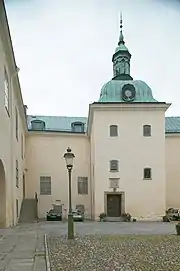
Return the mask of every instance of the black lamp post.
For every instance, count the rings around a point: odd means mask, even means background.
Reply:
[[[66,165],[68,170],[69,182],[69,204],[68,221],[68,239],[74,239],[74,224],[72,210],[72,204],[71,187],[71,177],[73,165],[73,160],[75,156],[72,152],[70,148],[68,147],[67,151],[64,155],[65,161],[66,161]]]

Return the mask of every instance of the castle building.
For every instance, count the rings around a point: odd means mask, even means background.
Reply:
[[[68,208],[68,176],[63,156],[69,146],[75,155],[72,177],[72,199],[73,209],[80,205],[85,211],[85,216],[96,220],[101,213],[105,213],[110,217],[119,217],[124,213],[128,213],[140,220],[160,220],[164,214],[166,209],[170,207],[180,207],[179,193],[180,187],[180,117],[165,117],[165,113],[171,104],[155,99],[151,89],[144,81],[132,79],[130,68],[131,54],[126,46],[122,31],[122,20],[121,23],[119,41],[112,58],[113,68],[113,78],[102,87],[98,101],[89,105],[88,117],[36,116],[27,116],[26,107],[23,103],[18,75],[4,4],[0,0],[0,128],[0,226],[5,227],[16,225],[22,212],[31,215],[31,208],[36,205],[39,217],[43,218],[52,205],[57,203],[62,205],[64,213]]]

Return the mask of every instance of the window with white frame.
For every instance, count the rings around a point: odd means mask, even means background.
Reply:
[[[111,172],[115,172],[119,171],[119,164],[118,160],[111,160],[110,163],[110,170]]]
[[[150,137],[151,135],[151,125],[143,125],[143,136],[146,137]]]
[[[118,135],[118,126],[116,125],[110,125],[110,137],[117,137]]]
[[[78,187],[78,194],[82,195],[87,194],[88,194],[88,177],[78,177],[78,183],[77,181]]]
[[[22,133],[21,135],[21,154],[22,160],[24,157],[24,139]]]
[[[19,126],[18,122],[19,124],[18,115],[18,111],[16,107],[15,109],[15,122],[16,136],[17,141],[18,139],[18,124]]]
[[[152,172],[151,168],[144,168],[144,171],[143,176],[144,174],[143,178],[146,179],[151,179],[152,177]]]
[[[40,176],[40,194],[43,195],[51,195],[51,177],[49,176]]]
[[[5,107],[9,113],[9,80],[6,68],[4,66],[4,101]]]

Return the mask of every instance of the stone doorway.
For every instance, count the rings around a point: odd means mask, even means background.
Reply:
[[[124,211],[124,193],[122,192],[105,192],[105,212],[107,215],[107,217],[120,217]]]
[[[5,172],[3,163],[1,159],[0,160],[0,228],[2,228],[6,226],[6,187]]]

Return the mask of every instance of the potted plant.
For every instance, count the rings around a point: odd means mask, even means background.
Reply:
[[[163,217],[163,222],[170,222],[170,218],[168,214],[169,214],[167,209],[165,212],[165,215]]]
[[[125,223],[126,222],[130,222],[131,220],[131,215],[128,213],[124,213],[123,212],[122,217]]]
[[[105,213],[101,213],[99,216],[100,220],[100,222],[105,220],[103,219],[107,216],[106,215]]]
[[[177,235],[180,235],[180,223],[179,221],[176,225],[176,231]]]

